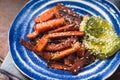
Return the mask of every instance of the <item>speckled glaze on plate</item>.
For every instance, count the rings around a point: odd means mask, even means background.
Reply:
[[[20,39],[24,39],[27,41],[26,35],[32,32],[34,23],[34,18],[38,16],[41,13],[50,8],[58,3],[62,3],[67,6],[69,7],[76,12],[77,12],[82,15],[88,14],[91,15],[97,15],[102,17],[106,19],[113,25],[115,30],[119,37],[120,35],[120,13],[116,7],[112,4],[106,0],[50,0],[52,1],[46,0],[31,0],[33,1],[29,1],[18,14],[13,22],[9,31],[9,47],[11,52],[12,58],[17,68],[24,74],[32,79],[43,80],[59,79],[64,80],[103,80],[112,74],[116,69],[120,63],[120,51],[119,51],[113,56],[104,61],[98,60],[82,69],[79,74],[75,75],[72,74],[66,71],[57,70],[48,68],[47,67],[46,61],[44,59],[30,51],[20,44]]]

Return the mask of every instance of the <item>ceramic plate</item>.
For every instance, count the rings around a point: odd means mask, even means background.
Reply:
[[[88,80],[103,80],[111,75],[117,68],[120,63],[120,52],[118,51],[115,55],[108,59],[103,61],[99,60],[97,60],[93,63],[87,66],[81,70],[79,74],[75,75],[72,74],[66,71],[57,70],[48,68],[47,67],[46,61],[42,58],[30,51],[20,44],[20,40],[24,38],[27,42],[28,41],[26,37],[27,34],[32,32],[33,31],[34,19],[36,17],[41,13],[57,4],[58,3],[62,3],[70,8],[76,12],[77,12],[82,15],[86,15],[85,14],[100,16],[105,19],[109,21],[113,26],[119,37],[120,35],[120,13],[116,7],[112,4],[106,0],[50,0],[52,1],[46,0],[32,0],[27,3],[18,14],[13,22],[9,32],[9,45],[13,60],[17,68],[24,74],[32,79],[46,79],[50,80],[52,79],[71,80],[83,80],[81,79]]]

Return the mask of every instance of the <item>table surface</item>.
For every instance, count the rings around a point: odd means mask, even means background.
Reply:
[[[16,15],[19,11],[25,4],[26,3],[30,0],[0,0],[0,35],[1,33],[0,38],[0,58],[3,59],[5,58],[8,52],[8,31],[10,26]]]
[[[1,49],[0,54],[0,60],[4,60],[5,56],[6,57],[8,50],[8,31],[10,26],[16,15],[19,11],[25,4],[26,3],[30,0],[0,0],[0,35],[1,33],[0,38],[0,51]],[[119,80],[120,74],[120,65],[118,68],[112,76],[111,76],[106,80]],[[120,6],[117,4],[119,4],[120,0],[111,0],[109,1],[116,2],[115,5],[118,5],[118,7],[120,10]]]

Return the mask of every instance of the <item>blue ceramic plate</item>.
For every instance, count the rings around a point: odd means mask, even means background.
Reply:
[[[93,63],[87,66],[81,70],[79,74],[75,75],[72,74],[66,71],[57,70],[48,68],[47,67],[46,61],[42,58],[30,51],[20,44],[19,40],[23,39],[27,40],[26,36],[27,34],[32,32],[34,23],[34,18],[38,16],[41,13],[50,8],[58,3],[62,3],[67,6],[69,7],[76,12],[77,12],[82,15],[88,14],[91,15],[96,15],[101,16],[101,17],[106,19],[113,25],[115,30],[119,37],[120,35],[120,13],[116,7],[106,0],[50,0],[52,1],[46,0],[31,0],[33,1],[29,1],[25,6],[18,14],[15,19],[10,29],[9,34],[9,45],[13,60],[17,68],[23,73],[32,79],[53,79],[72,80],[83,80],[81,79],[88,80],[103,80],[111,75],[117,68],[120,63],[120,53],[119,51],[112,57],[108,59],[103,61],[99,60],[97,60]]]

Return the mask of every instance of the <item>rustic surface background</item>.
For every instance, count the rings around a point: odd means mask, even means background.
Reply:
[[[25,4],[26,3],[30,0],[0,0],[0,57],[2,61],[4,58],[5,58],[8,51],[8,32],[9,28],[12,23],[12,22],[14,19],[16,15],[19,11]]]

